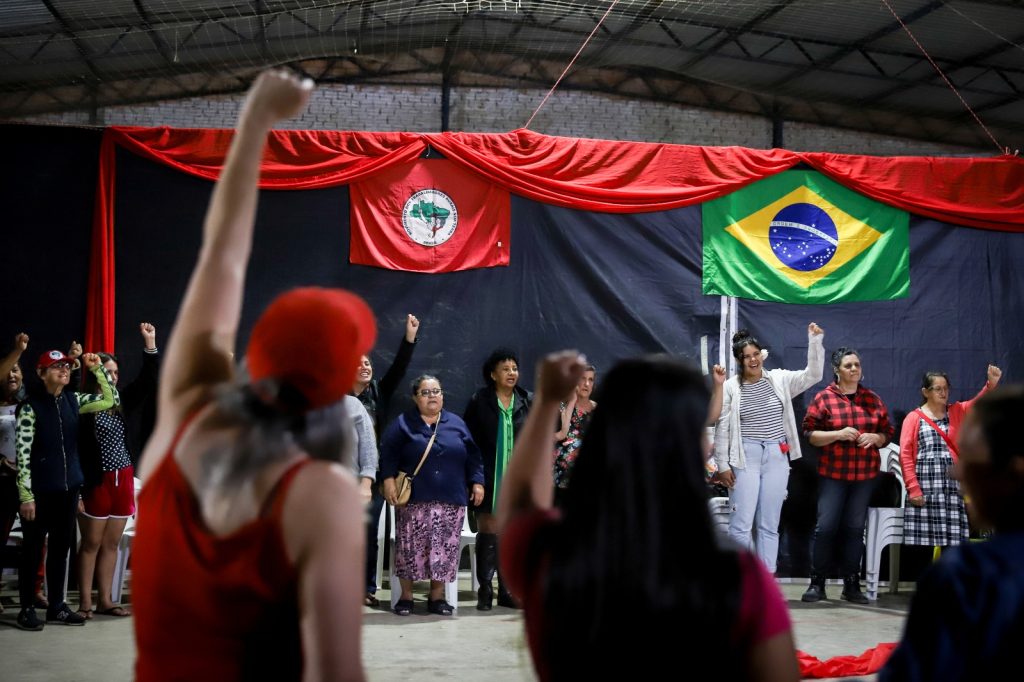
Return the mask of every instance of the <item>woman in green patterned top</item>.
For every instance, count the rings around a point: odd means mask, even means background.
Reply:
[[[478,532],[476,540],[477,575],[480,583],[477,608],[481,610],[491,610],[493,598],[492,580],[497,566],[497,526],[493,511],[503,475],[512,452],[515,437],[525,421],[533,395],[518,385],[519,363],[515,352],[507,348],[498,348],[492,352],[483,365],[482,374],[486,385],[475,393],[469,402],[463,418],[482,454],[485,480],[485,498],[476,510]],[[499,590],[498,605],[515,608],[517,604],[505,587],[504,582],[499,574],[498,581]]]
[[[84,480],[77,449],[79,419],[81,414],[103,411],[117,405],[117,399],[98,355],[89,352],[81,357],[83,367],[95,377],[99,395],[66,390],[70,380],[72,360],[57,349],[42,353],[36,365],[43,389],[30,392],[28,399],[19,406],[16,418],[17,478],[23,534],[22,555],[19,571],[19,589],[22,608],[16,622],[20,629],[36,631],[43,629],[44,621],[35,614],[35,573],[43,557],[44,539],[49,537],[46,565],[49,602],[45,621],[65,625],[84,625],[86,619],[69,609],[64,600],[64,585],[67,569],[68,550],[74,537],[75,513],[80,510],[79,492]]]

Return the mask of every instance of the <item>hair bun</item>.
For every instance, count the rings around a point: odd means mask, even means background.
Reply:
[[[752,338],[752,336],[748,330],[744,328],[739,330],[733,335],[732,339],[732,343],[735,344],[747,339]]]

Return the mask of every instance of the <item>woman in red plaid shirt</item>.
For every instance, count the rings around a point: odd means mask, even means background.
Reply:
[[[817,521],[814,536],[810,585],[802,597],[803,602],[815,602],[825,598],[825,578],[833,571],[833,542],[841,527],[843,531],[840,568],[845,583],[841,598],[864,605],[869,601],[860,588],[859,571],[863,549],[863,533],[869,501],[880,466],[879,448],[890,442],[894,432],[886,407],[877,394],[861,385],[862,370],[859,352],[849,348],[839,348],[831,355],[835,382],[819,392],[808,409],[803,424],[803,429],[811,444],[822,448],[818,463],[819,485]]]

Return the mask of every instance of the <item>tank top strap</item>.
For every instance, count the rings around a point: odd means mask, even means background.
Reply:
[[[272,518],[279,519],[282,513],[284,501],[289,487],[295,477],[303,467],[314,460],[304,457],[289,467],[280,477],[264,500],[259,514],[260,518]]]
[[[169,446],[167,452],[169,457],[173,459],[178,445],[186,431],[192,423],[205,408],[206,404],[190,412],[184,417]]]

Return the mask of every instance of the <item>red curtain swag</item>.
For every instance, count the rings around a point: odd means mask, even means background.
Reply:
[[[845,186],[884,203],[943,222],[985,229],[1024,232],[1024,160],[1015,157],[981,158],[882,157],[724,147],[709,147],[553,137],[522,129],[502,134],[443,133],[386,133],[280,130],[272,133],[263,157],[260,187],[266,189],[316,189],[351,183],[417,157],[430,145],[450,159],[511,192],[536,201],[583,210],[622,213],[659,211],[705,202],[803,162]],[[144,157],[207,180],[216,180],[232,138],[233,130],[112,127],[105,130],[101,146],[85,338],[90,349],[113,351],[114,342],[114,224],[115,146],[120,145]]]

